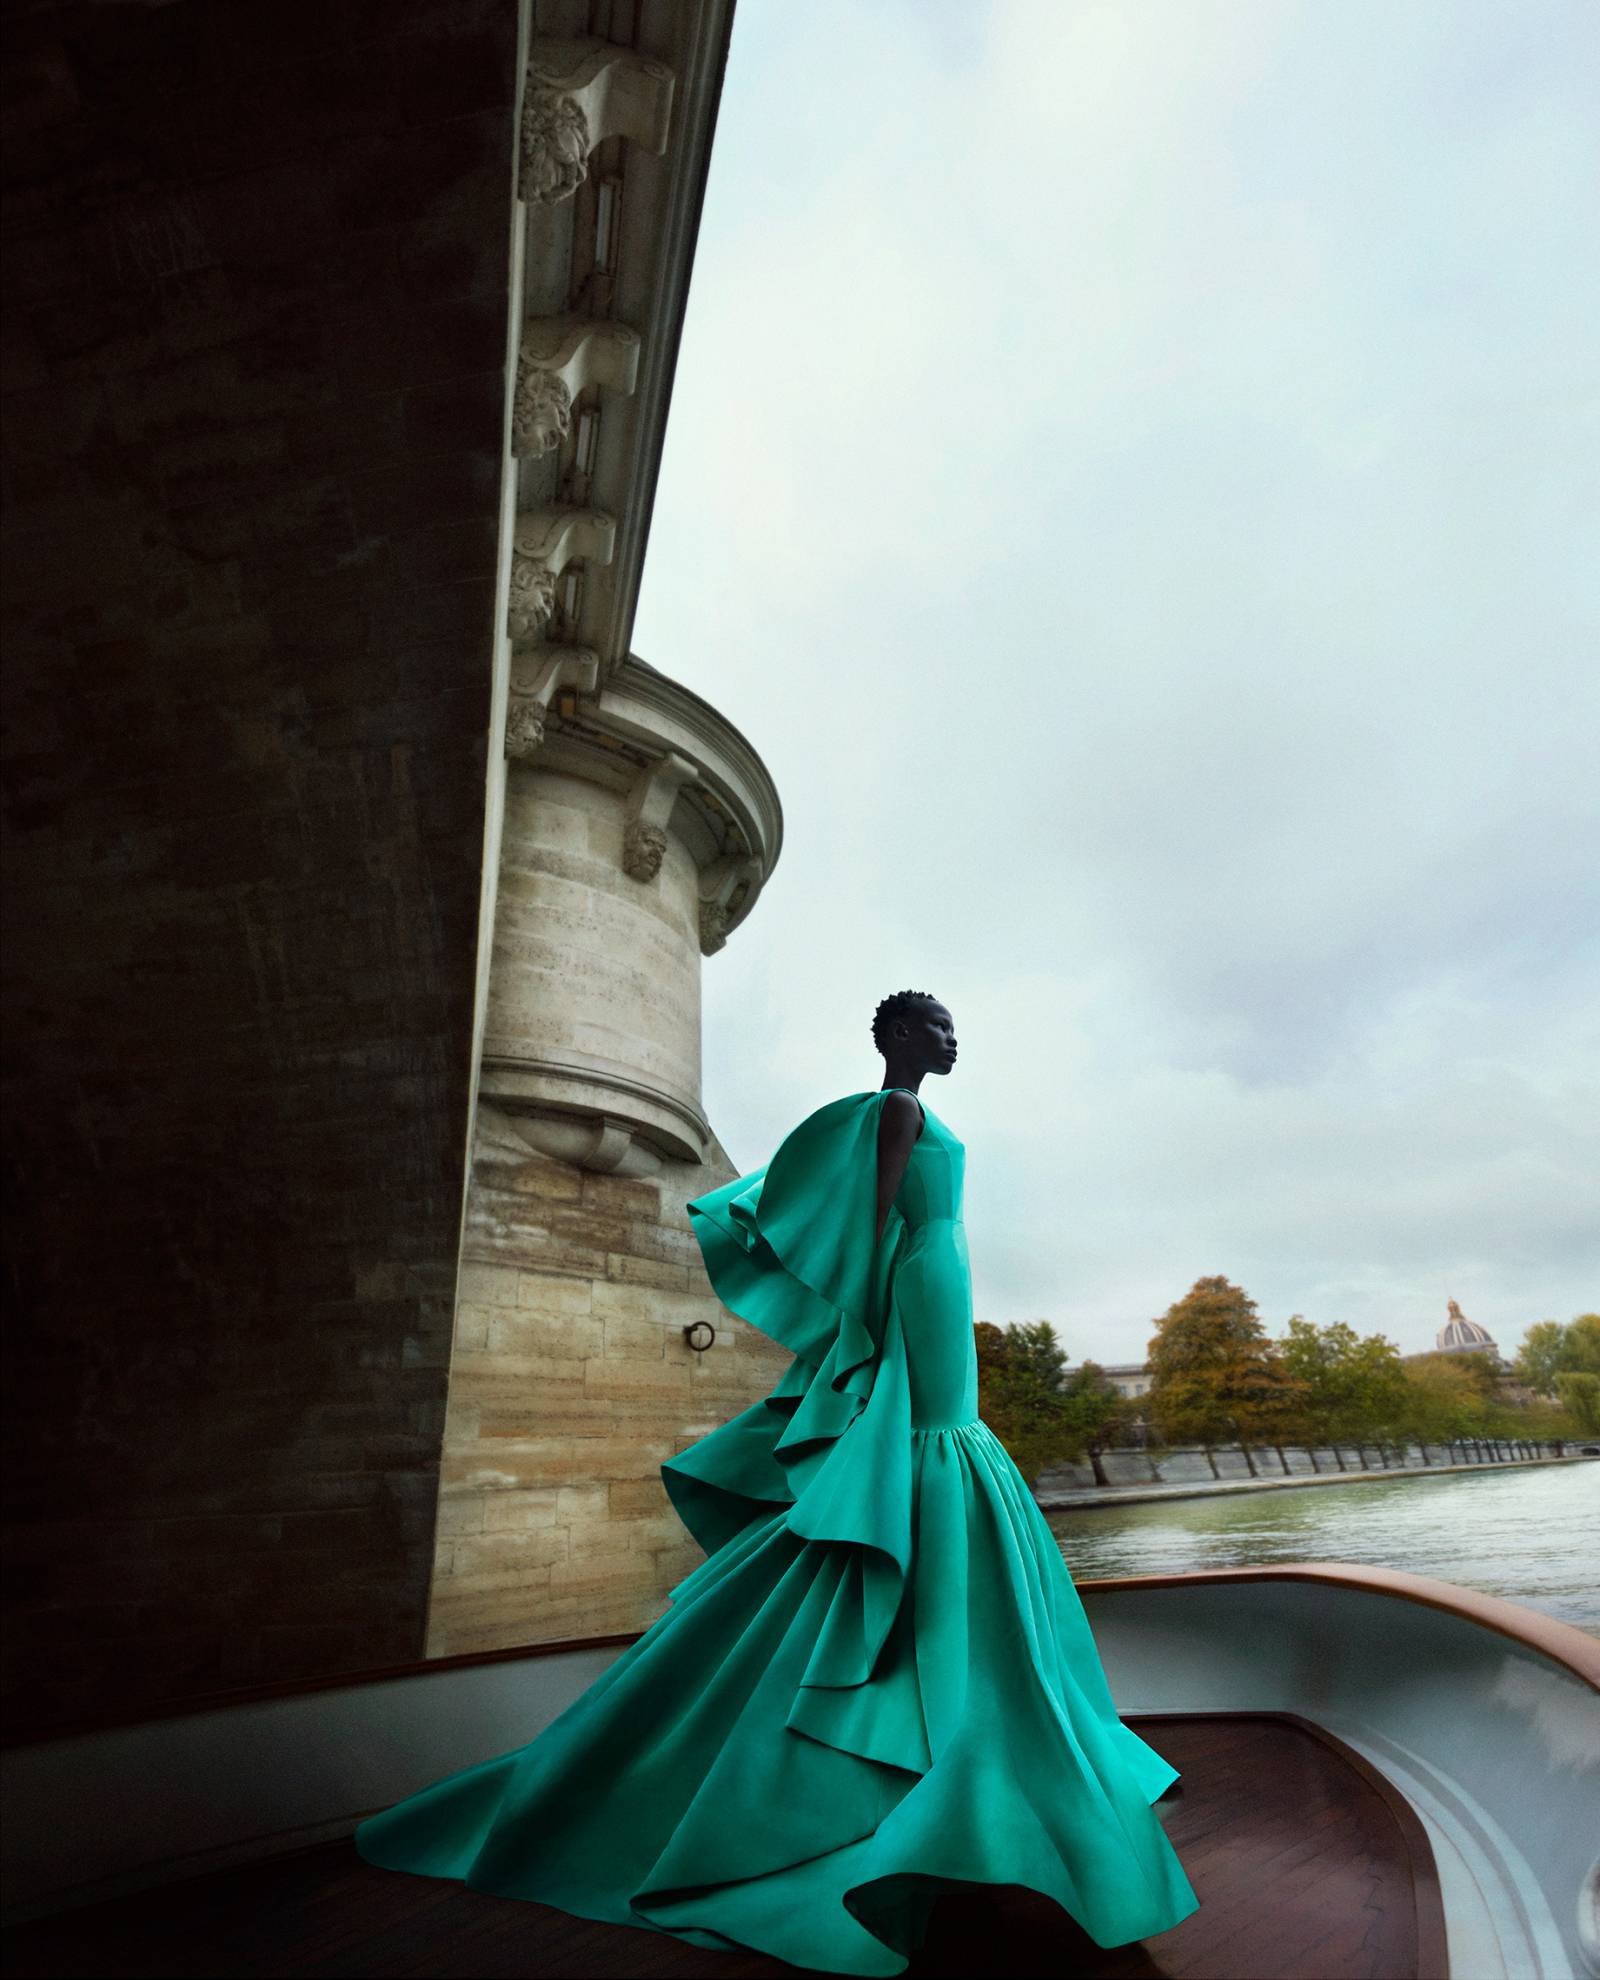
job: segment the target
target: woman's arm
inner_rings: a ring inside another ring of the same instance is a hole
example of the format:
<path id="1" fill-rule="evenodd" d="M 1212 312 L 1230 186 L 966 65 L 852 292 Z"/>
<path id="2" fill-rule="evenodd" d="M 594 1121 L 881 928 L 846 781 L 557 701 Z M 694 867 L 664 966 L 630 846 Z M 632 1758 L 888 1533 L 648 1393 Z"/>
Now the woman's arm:
<path id="1" fill-rule="evenodd" d="M 880 1109 L 877 1152 L 877 1207 L 875 1241 L 881 1238 L 889 1210 L 903 1178 L 913 1146 L 923 1130 L 923 1113 L 920 1103 L 912 1093 L 902 1088 L 891 1090 Z"/>

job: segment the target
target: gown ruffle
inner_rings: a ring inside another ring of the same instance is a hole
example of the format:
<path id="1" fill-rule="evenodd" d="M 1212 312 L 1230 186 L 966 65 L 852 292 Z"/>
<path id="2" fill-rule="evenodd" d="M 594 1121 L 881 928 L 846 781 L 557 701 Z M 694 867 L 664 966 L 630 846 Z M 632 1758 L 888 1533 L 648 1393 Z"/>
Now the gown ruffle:
<path id="1" fill-rule="evenodd" d="M 1004 1448 L 980 1420 L 918 1428 L 896 1272 L 909 1232 L 897 1209 L 874 1247 L 878 1094 L 856 1094 L 820 1109 L 790 1135 L 768 1166 L 688 1205 L 713 1287 L 727 1307 L 790 1349 L 796 1358 L 771 1394 L 662 1466 L 668 1496 L 707 1556 L 672 1592 L 667 1612 L 531 1745 L 450 1776 L 361 1824 L 355 1838 L 365 1860 L 618 1923 L 651 1927 L 705 1948 L 751 1948 L 803 1966 L 856 1974 L 898 1974 L 921 1942 L 935 1898 L 954 1884 L 1022 1885 L 1058 1902 L 1103 1947 L 1148 1937 L 1178 1923 L 1199 1902 L 1151 1806 L 1177 1772 L 1119 1720 L 1080 1601 L 1048 1525 Z"/>

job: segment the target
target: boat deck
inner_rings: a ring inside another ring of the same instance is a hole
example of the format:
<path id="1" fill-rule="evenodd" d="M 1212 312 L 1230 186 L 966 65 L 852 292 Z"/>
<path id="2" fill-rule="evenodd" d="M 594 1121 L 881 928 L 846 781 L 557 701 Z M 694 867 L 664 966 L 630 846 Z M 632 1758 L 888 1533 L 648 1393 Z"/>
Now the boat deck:
<path id="1" fill-rule="evenodd" d="M 1108 1952 L 1097 1947 L 1054 1904 L 1012 1887 L 942 1898 L 910 1975 L 1164 1975 L 1187 1980 L 1434 1980 L 1445 1972 L 1443 1923 L 1433 1862 L 1422 1827 L 1403 1800 L 1354 1754 L 1302 1722 L 1279 1714 L 1139 1718 L 1138 1731 L 1182 1772 L 1181 1789 L 1163 1804 L 1164 1823 L 1202 1902 L 1199 1910 L 1168 1934 Z M 6 1966 L 13 1980 L 50 1976 L 463 1976 L 463 1980 L 550 1976 L 552 1980 L 764 1980 L 799 1970 L 761 1955 L 715 1954 L 648 1931 L 601 1925 L 538 1906 L 467 1891 L 458 1884 L 372 1869 L 343 1840 L 34 1921 L 6 1933 Z"/>

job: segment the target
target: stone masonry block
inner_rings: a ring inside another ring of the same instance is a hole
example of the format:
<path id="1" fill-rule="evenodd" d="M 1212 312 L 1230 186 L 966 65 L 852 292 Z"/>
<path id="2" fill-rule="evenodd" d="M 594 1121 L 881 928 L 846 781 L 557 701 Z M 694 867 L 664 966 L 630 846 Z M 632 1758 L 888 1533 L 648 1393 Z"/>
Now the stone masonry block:
<path id="1" fill-rule="evenodd" d="M 463 1264 L 460 1277 L 459 1297 L 464 1302 L 483 1307 L 515 1306 L 518 1302 L 519 1274 L 515 1269 L 505 1266 L 474 1262 Z"/>
<path id="2" fill-rule="evenodd" d="M 679 1264 L 692 1272 L 701 1268 L 701 1256 L 698 1244 L 691 1232 L 654 1225 L 633 1225 L 629 1230 L 624 1248 L 628 1254 L 639 1258 Z"/>
<path id="3" fill-rule="evenodd" d="M 628 1283 L 674 1290 L 688 1291 L 690 1283 L 688 1269 L 684 1264 L 634 1256 L 626 1252 L 614 1251 L 607 1254 L 605 1265 L 606 1276 L 610 1279 Z"/>
<path id="4" fill-rule="evenodd" d="M 661 1463 L 673 1450 L 673 1440 L 662 1437 L 552 1435 L 498 1440 L 493 1451 L 446 1452 L 441 1471 L 446 1485 L 465 1485 L 488 1491 L 540 1485 L 560 1486 L 647 1478 L 656 1474 Z"/>
<path id="5" fill-rule="evenodd" d="M 525 1307 L 510 1313 L 500 1310 L 501 1315 L 488 1329 L 488 1347 L 490 1355 L 536 1355 L 551 1361 L 579 1362 L 604 1351 L 605 1337 L 601 1321 L 562 1313 L 551 1314 Z"/>
<path id="6" fill-rule="evenodd" d="M 525 1271 L 519 1274 L 517 1301 L 519 1307 L 533 1309 L 548 1315 L 580 1316 L 590 1313 L 593 1301 L 593 1284 L 588 1277 L 567 1277 L 548 1272 Z"/>
<path id="7" fill-rule="evenodd" d="M 648 1554 L 649 1548 L 646 1536 L 639 1531 L 646 1523 L 642 1521 L 613 1520 L 603 1516 L 597 1519 L 575 1521 L 566 1530 L 571 1559 L 594 1561 L 607 1556 L 629 1554 Z"/>
<path id="8" fill-rule="evenodd" d="M 619 1360 L 615 1361 L 591 1361 L 584 1364 L 584 1390 L 591 1397 L 636 1400 L 660 1400 L 664 1405 L 669 1403 L 681 1418 L 690 1391 L 689 1369 L 659 1361 L 643 1360 Z"/>
<path id="9" fill-rule="evenodd" d="M 563 1528 L 506 1530 L 460 1539 L 453 1544 L 451 1570 L 454 1579 L 463 1583 L 478 1575 L 511 1573 L 520 1575 L 530 1569 L 567 1561 L 569 1553 L 568 1534 Z"/>
<path id="10" fill-rule="evenodd" d="M 614 1634 L 635 1635 L 644 1629 L 664 1605 L 664 1601 L 626 1590 L 619 1593 L 589 1592 L 557 1594 L 553 1591 L 538 1604 L 538 1642 L 562 1641 Z"/>
<path id="11" fill-rule="evenodd" d="M 608 1361 L 621 1358 L 661 1362 L 666 1352 L 669 1322 L 653 1317 L 643 1318 L 626 1315 L 611 1315 L 603 1321 L 603 1356 Z M 679 1332 L 676 1342 L 686 1354 L 691 1352 Z"/>
<path id="12" fill-rule="evenodd" d="M 533 1433 L 599 1437 L 617 1428 L 616 1405 L 608 1399 L 590 1394 L 576 1384 L 560 1386 L 559 1394 L 549 1391 L 518 1399 L 514 1398 L 486 1406 L 480 1413 L 478 1433 L 481 1447 L 488 1448 L 492 1440 L 503 1438 L 522 1439 Z"/>
<path id="13" fill-rule="evenodd" d="M 624 1520 L 613 1520 L 608 1523 L 627 1533 L 632 1547 L 656 1554 L 662 1550 L 681 1547 L 686 1543 L 698 1557 L 700 1548 L 688 1535 L 677 1515 L 667 1506 L 655 1513 Z M 583 1551 L 576 1522 L 571 1530 L 573 1558 Z"/>
<path id="14" fill-rule="evenodd" d="M 456 1310 L 452 1350 L 454 1358 L 484 1352 L 488 1347 L 492 1316 L 504 1309 L 472 1304 L 460 1304 Z"/>
<path id="15" fill-rule="evenodd" d="M 445 1580 L 435 1592 L 430 1621 L 427 1655 L 434 1657 L 466 1650 L 500 1648 L 523 1643 L 547 1641 L 561 1632 L 544 1627 L 544 1617 L 548 1607 L 550 1567 L 530 1568 L 514 1589 L 474 1587 L 463 1581 Z"/>
<path id="16" fill-rule="evenodd" d="M 559 1488 L 537 1488 L 496 1492 L 483 1495 L 478 1502 L 480 1530 L 487 1532 L 526 1531 L 537 1529 L 556 1529 L 563 1523 L 558 1502 L 562 1495 Z"/>
<path id="17" fill-rule="evenodd" d="M 589 1173 L 582 1177 L 582 1198 L 585 1205 L 605 1215 L 620 1217 L 648 1228 L 658 1225 L 662 1214 L 661 1186 L 652 1182 Z"/>
<path id="18" fill-rule="evenodd" d="M 523 1148 L 514 1163 L 505 1159 L 495 1172 L 495 1181 L 505 1188 L 552 1202 L 578 1203 L 582 1197 L 582 1181 L 578 1173 L 557 1159 Z"/>
<path id="19" fill-rule="evenodd" d="M 625 1244 L 630 1227 L 626 1217 L 602 1212 L 586 1204 L 552 1206 L 549 1212 L 549 1225 L 552 1235 L 560 1241 L 585 1246 L 601 1252 Z"/>
<path id="20" fill-rule="evenodd" d="M 552 1596 L 594 1596 L 615 1598 L 623 1594 L 647 1601 L 651 1593 L 651 1571 L 653 1564 L 648 1555 L 621 1554 L 551 1563 L 550 1588 Z"/>
<path id="21" fill-rule="evenodd" d="M 565 1387 L 576 1391 L 581 1385 L 585 1361 L 539 1354 L 491 1354 L 472 1357 L 456 1368 L 451 1393 L 476 1406 L 509 1400 L 526 1402 L 533 1397 L 558 1395 Z"/>
<path id="22" fill-rule="evenodd" d="M 603 1321 L 617 1315 L 661 1325 L 671 1334 L 698 1320 L 707 1319 L 718 1325 L 725 1319 L 724 1309 L 707 1293 L 692 1293 L 676 1288 L 654 1288 L 608 1280 L 597 1282 L 593 1288 L 593 1311 Z"/>

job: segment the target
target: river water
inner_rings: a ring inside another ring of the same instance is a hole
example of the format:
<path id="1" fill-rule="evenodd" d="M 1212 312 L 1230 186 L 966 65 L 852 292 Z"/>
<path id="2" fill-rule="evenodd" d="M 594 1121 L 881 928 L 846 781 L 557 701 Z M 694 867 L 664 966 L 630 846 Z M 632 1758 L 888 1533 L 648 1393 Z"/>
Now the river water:
<path id="1" fill-rule="evenodd" d="M 1074 1580 L 1287 1562 L 1339 1561 L 1407 1570 L 1501 1596 L 1600 1634 L 1600 1462 L 1376 1481 L 1048 1512 Z"/>

